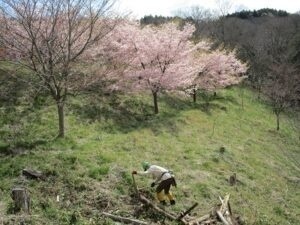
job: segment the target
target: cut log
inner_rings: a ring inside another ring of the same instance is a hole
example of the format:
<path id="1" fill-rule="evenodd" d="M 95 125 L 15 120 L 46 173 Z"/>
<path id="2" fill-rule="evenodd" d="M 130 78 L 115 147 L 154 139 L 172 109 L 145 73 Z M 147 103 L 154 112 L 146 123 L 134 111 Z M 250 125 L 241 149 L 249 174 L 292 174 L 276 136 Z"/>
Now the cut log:
<path id="1" fill-rule="evenodd" d="M 16 187 L 12 189 L 12 191 L 11 196 L 14 201 L 14 208 L 15 212 L 22 210 L 26 213 L 30 213 L 30 197 L 28 191 L 27 192 L 26 188 L 20 187 Z"/>
<path id="2" fill-rule="evenodd" d="M 22 175 L 23 175 L 28 178 L 31 179 L 41 179 L 43 180 L 44 178 L 43 173 L 39 171 L 28 169 L 23 169 L 22 171 Z"/>
<path id="3" fill-rule="evenodd" d="M 128 218 L 114 215 L 109 213 L 103 212 L 102 211 L 102 215 L 103 215 L 112 219 L 119 222 L 123 223 L 127 223 L 139 225 L 146 225 L 149 223 L 135 219 Z"/>

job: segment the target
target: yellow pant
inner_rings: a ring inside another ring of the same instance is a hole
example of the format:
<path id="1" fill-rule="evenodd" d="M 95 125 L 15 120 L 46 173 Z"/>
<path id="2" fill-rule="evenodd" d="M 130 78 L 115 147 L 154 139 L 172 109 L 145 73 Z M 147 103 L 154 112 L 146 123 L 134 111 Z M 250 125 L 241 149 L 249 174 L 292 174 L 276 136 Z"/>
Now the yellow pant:
<path id="1" fill-rule="evenodd" d="M 174 200 L 174 197 L 170 191 L 169 190 L 168 194 L 165 194 L 164 190 L 160 191 L 162 192 L 156 193 L 157 197 L 157 198 L 159 201 L 163 201 L 166 200 L 166 196 L 169 200 L 169 201 Z"/>
<path id="2" fill-rule="evenodd" d="M 176 186 L 176 182 L 174 178 L 172 176 L 171 178 L 161 181 L 156 189 L 156 191 L 157 199 L 161 202 L 166 200 L 166 198 L 168 198 L 170 202 L 174 202 L 174 198 L 171 192 L 170 191 L 171 186 Z"/>

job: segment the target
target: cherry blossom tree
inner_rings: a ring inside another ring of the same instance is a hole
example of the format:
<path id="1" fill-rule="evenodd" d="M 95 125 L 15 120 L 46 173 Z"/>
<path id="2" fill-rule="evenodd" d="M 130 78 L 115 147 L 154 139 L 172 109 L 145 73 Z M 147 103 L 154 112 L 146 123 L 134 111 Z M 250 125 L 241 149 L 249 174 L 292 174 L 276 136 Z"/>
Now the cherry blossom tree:
<path id="1" fill-rule="evenodd" d="M 98 51 L 93 51 L 94 57 L 105 53 L 110 55 L 112 61 L 118 61 L 120 66 L 124 69 L 121 77 L 119 77 L 119 87 L 125 83 L 131 88 L 138 91 L 150 90 L 153 96 L 154 108 L 154 112 L 158 114 L 158 93 L 168 90 L 183 89 L 190 89 L 194 98 L 196 102 L 196 94 L 198 89 L 207 90 L 214 90 L 238 83 L 245 78 L 244 74 L 247 70 L 247 66 L 238 60 L 235 56 L 234 52 L 227 52 L 219 50 L 214 51 L 210 50 L 211 43 L 207 41 L 201 41 L 197 43 L 192 42 L 191 39 L 195 28 L 192 24 L 187 24 L 180 29 L 177 24 L 173 23 L 164 24 L 160 26 L 149 26 L 141 27 L 138 23 L 127 21 L 123 21 L 115 30 L 106 37 L 110 42 L 110 46 L 103 45 L 107 48 L 98 48 Z"/>
<path id="2" fill-rule="evenodd" d="M 197 73 L 191 83 L 191 85 L 188 90 L 190 91 L 193 97 L 193 101 L 196 102 L 197 89 L 198 90 L 214 91 L 223 88 L 240 83 L 244 79 L 246 78 L 245 74 L 247 70 L 247 65 L 238 60 L 234 52 L 227 52 L 219 50 L 207 52 L 202 52 L 197 58 L 195 63 L 198 67 Z"/>
<path id="3" fill-rule="evenodd" d="M 117 50 L 112 54 L 113 58 L 123 62 L 126 67 L 122 81 L 126 78 L 127 83 L 129 82 L 131 87 L 137 90 L 150 90 L 153 96 L 154 110 L 156 115 L 158 112 L 158 93 L 167 90 L 171 90 L 188 85 L 195 73 L 196 67 L 193 66 L 194 56 L 198 48 L 208 48 L 207 43 L 201 42 L 196 45 L 190 40 L 195 29 L 193 25 L 187 24 L 180 29 L 176 23 L 169 23 L 158 26 L 153 26 L 149 25 L 142 28 L 137 23 L 127 22 L 115 29 L 115 38 L 111 37 L 111 43 L 114 47 L 109 48 Z"/>
<path id="4" fill-rule="evenodd" d="M 280 129 L 280 118 L 281 114 L 293 104 L 297 103 L 297 100 L 299 100 L 300 86 L 300 77 L 295 66 L 288 62 L 280 64 L 274 64 L 270 66 L 270 73 L 272 73 L 272 81 L 270 78 L 266 83 L 266 87 L 265 85 L 264 91 L 270 102 L 274 113 L 276 117 L 276 130 L 279 131 Z"/>
<path id="5" fill-rule="evenodd" d="M 34 86 L 50 93 L 57 106 L 59 122 L 59 137 L 63 137 L 65 133 L 64 116 L 64 107 L 68 94 L 82 84 L 84 84 L 84 77 L 78 70 L 78 63 L 82 58 L 84 52 L 93 47 L 95 43 L 99 44 L 104 37 L 114 28 L 114 21 L 108 18 L 109 13 L 115 0 L 6 0 L 0 0 L 0 39 L 7 52 L 7 59 L 20 65 L 32 71 L 35 78 L 29 81 Z"/>

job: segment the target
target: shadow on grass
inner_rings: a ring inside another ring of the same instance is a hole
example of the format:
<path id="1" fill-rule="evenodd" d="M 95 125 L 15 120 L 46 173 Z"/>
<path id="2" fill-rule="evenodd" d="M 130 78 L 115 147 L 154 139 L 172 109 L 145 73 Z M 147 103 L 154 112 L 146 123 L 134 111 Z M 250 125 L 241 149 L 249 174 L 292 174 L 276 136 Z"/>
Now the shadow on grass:
<path id="1" fill-rule="evenodd" d="M 81 120 L 88 121 L 92 123 L 98 121 L 103 124 L 104 129 L 108 132 L 112 133 L 117 132 L 122 132 L 126 133 L 134 130 L 141 129 L 146 127 L 151 129 L 156 134 L 160 133 L 163 127 L 172 133 L 176 133 L 177 129 L 171 119 L 177 115 L 171 112 L 163 112 L 156 115 L 153 112 L 153 107 L 147 98 L 137 98 L 133 96 L 130 98 L 118 95 L 111 95 L 107 96 L 99 96 L 92 99 L 88 97 L 83 105 L 72 105 L 71 107 L 72 111 L 76 113 Z"/>
<path id="2" fill-rule="evenodd" d="M 18 100 L 23 94 L 26 88 L 26 84 L 22 81 L 10 75 L 10 72 L 2 69 L 0 67 L 0 90 L 1 88 L 0 95 L 0 106 L 8 106 L 17 104 Z"/>
<path id="3" fill-rule="evenodd" d="M 185 98 L 179 97 L 175 95 L 166 95 L 162 96 L 161 100 L 171 109 L 179 111 L 189 110 L 193 109 L 197 109 L 209 115 L 213 115 L 211 114 L 216 110 L 218 110 L 227 111 L 227 107 L 219 103 L 220 98 L 222 103 L 226 103 L 228 101 L 234 101 L 234 98 L 229 98 L 221 96 L 214 96 L 200 93 L 197 96 L 198 101 L 194 102 L 193 101 L 192 97 L 188 98 Z"/>
<path id="4" fill-rule="evenodd" d="M 37 148 L 37 147 L 44 146 L 49 143 L 55 140 L 53 133 L 55 131 L 49 131 L 46 136 L 43 133 L 42 137 L 34 128 L 33 130 L 33 125 L 42 123 L 42 118 L 43 114 L 38 110 L 43 106 L 34 107 L 36 106 L 31 107 L 31 105 L 27 106 L 23 106 L 18 108 L 18 104 L 14 105 L 8 105 L 2 108 L 0 124 L 4 127 L 0 131 L 1 140 L 0 143 L 0 155 L 18 155 L 23 154 Z M 47 129 L 47 127 L 44 128 Z"/>
<path id="5" fill-rule="evenodd" d="M 239 105 L 240 104 L 237 100 L 237 99 L 232 96 L 225 96 L 217 95 L 213 97 L 212 100 L 212 101 L 216 101 L 224 103 L 231 103 L 235 105 Z"/>
<path id="6" fill-rule="evenodd" d="M 34 89 L 32 87 L 29 83 L 34 84 L 36 80 L 34 75 L 24 67 L 22 65 L 6 61 L 0 61 L 0 106 L 4 107 L 9 106 L 14 106 L 19 104 L 23 102 L 25 97 L 29 96 L 29 93 L 32 93 Z"/>
<path id="7" fill-rule="evenodd" d="M 34 149 L 39 146 L 44 145 L 49 142 L 47 140 L 37 139 L 39 140 L 29 141 L 18 141 L 15 143 L 2 143 L 0 146 L 0 155 L 10 155 L 14 156 L 22 154 L 33 149 Z"/>
<path id="8" fill-rule="evenodd" d="M 146 95 L 134 96 L 125 96 L 113 94 L 104 96 L 105 95 L 100 95 L 93 98 L 88 97 L 84 100 L 84 104 L 72 104 L 70 108 L 82 120 L 92 122 L 100 121 L 106 131 L 111 133 L 118 132 L 122 132 L 126 133 L 135 130 L 145 128 L 149 128 L 157 135 L 165 131 L 175 135 L 177 134 L 179 129 L 178 124 L 174 119 L 177 118 L 180 112 L 185 110 L 196 109 L 200 110 L 205 113 L 210 114 L 217 109 L 225 111 L 227 110 L 225 106 L 217 102 L 201 101 L 194 103 L 188 99 L 172 94 L 165 94 L 159 94 L 158 103 L 160 112 L 156 115 L 154 114 L 151 96 Z M 226 101 L 226 98 L 222 98 L 223 101 Z"/>

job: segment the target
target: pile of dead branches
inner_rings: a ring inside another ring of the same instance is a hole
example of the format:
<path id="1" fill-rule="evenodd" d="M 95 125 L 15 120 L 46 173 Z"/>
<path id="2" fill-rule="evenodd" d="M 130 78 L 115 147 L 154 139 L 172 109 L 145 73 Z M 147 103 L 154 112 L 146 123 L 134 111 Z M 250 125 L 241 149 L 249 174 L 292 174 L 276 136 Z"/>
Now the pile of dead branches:
<path id="1" fill-rule="evenodd" d="M 232 212 L 229 200 L 230 195 L 226 195 L 224 199 L 223 200 L 220 196 L 219 198 L 221 202 L 218 206 L 214 207 L 212 211 L 209 213 L 203 216 L 196 218 L 191 218 L 187 221 L 183 221 L 182 220 L 183 224 L 190 225 L 211 225 L 215 224 L 234 225 L 240 225 L 242 224 L 239 219 L 239 217 L 235 217 Z"/>
<path id="2" fill-rule="evenodd" d="M 226 195 L 224 199 L 220 198 L 221 203 L 212 209 L 211 212 L 205 215 L 198 217 L 193 217 L 188 214 L 194 209 L 195 209 L 198 204 L 196 203 L 186 210 L 177 215 L 171 212 L 169 212 L 164 209 L 159 207 L 154 203 L 143 195 L 139 194 L 139 201 L 148 207 L 150 207 L 158 214 L 171 221 L 175 221 L 179 224 L 188 225 L 216 225 L 220 224 L 225 225 L 241 225 L 240 221 L 235 217 L 233 216 L 230 205 L 229 200 L 230 195 Z M 103 216 L 111 218 L 113 220 L 118 221 L 123 223 L 143 225 L 149 224 L 151 223 L 133 218 L 129 218 L 123 217 L 106 212 L 102 212 Z"/>
<path id="3" fill-rule="evenodd" d="M 211 212 L 207 214 L 200 217 L 193 217 L 188 214 L 197 207 L 198 203 L 194 204 L 186 210 L 177 215 L 171 212 L 169 212 L 164 209 L 159 207 L 145 196 L 141 194 L 135 182 L 134 176 L 132 175 L 136 199 L 141 202 L 143 206 L 151 207 L 156 213 L 171 221 L 177 222 L 178 224 L 189 225 L 242 225 L 238 218 L 233 216 L 231 208 L 229 201 L 230 195 L 226 195 L 223 200 L 220 196 L 219 198 L 221 202 L 211 210 Z M 102 212 L 103 216 L 111 218 L 113 220 L 125 223 L 141 225 L 150 224 L 150 223 L 132 218 L 127 218 L 116 215 L 106 212 Z"/>

